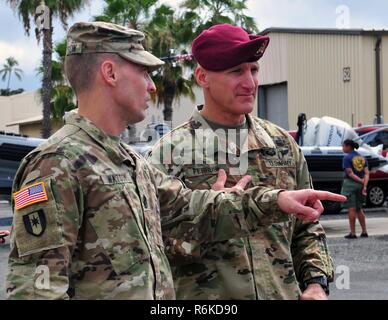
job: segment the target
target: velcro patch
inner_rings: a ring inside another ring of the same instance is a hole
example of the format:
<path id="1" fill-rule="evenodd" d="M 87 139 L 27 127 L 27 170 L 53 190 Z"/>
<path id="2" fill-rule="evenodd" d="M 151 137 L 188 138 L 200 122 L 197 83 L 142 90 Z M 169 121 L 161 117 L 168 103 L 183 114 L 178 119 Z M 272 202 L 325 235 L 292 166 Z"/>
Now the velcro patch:
<path id="1" fill-rule="evenodd" d="M 30 234 L 38 237 L 42 235 L 44 232 L 46 228 L 46 217 L 44 211 L 41 209 L 39 210 L 31 213 L 24 216 L 23 215 L 23 220 L 26 231 Z"/>
<path id="2" fill-rule="evenodd" d="M 33 204 L 46 201 L 48 200 L 48 198 L 44 182 L 39 182 L 32 185 L 23 188 L 17 192 L 13 194 L 15 206 L 15 210 L 19 210 Z"/>

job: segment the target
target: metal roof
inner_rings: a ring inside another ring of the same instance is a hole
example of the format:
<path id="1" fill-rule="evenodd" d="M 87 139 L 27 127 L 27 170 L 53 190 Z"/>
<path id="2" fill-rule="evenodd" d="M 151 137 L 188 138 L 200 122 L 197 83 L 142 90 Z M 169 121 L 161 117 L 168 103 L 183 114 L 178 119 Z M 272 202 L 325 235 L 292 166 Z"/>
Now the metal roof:
<path id="1" fill-rule="evenodd" d="M 388 35 L 388 30 L 381 29 L 379 30 L 375 30 L 353 29 L 347 29 L 325 28 L 290 28 L 272 27 L 264 30 L 259 33 L 261 35 L 266 35 L 270 33 L 280 33 L 303 34 L 323 34 L 344 35 Z"/>

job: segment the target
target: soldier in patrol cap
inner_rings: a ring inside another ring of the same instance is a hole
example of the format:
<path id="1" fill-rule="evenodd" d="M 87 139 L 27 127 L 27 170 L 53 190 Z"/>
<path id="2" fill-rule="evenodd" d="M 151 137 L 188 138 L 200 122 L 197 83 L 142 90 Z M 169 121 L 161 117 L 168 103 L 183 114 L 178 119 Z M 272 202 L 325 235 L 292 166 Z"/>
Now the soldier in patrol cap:
<path id="1" fill-rule="evenodd" d="M 269 122 L 252 115 L 258 86 L 259 61 L 271 40 L 267 37 L 249 34 L 241 28 L 227 24 L 214 25 L 201 33 L 192 43 L 192 53 L 198 64 L 195 73 L 196 81 L 203 89 L 205 105 L 196 107 L 189 121 L 178 127 L 161 139 L 153 148 L 150 159 L 160 170 L 178 177 L 192 190 L 208 190 L 216 180 L 218 169 L 223 168 L 227 173 L 227 187 L 232 185 L 247 173 L 253 178 L 250 187 L 262 187 L 299 191 L 278 193 L 278 205 L 291 204 L 289 195 L 295 195 L 302 204 L 314 202 L 314 208 L 322 208 L 318 199 L 327 200 L 328 193 L 313 190 L 305 158 L 292 137 L 283 129 Z M 246 237 L 202 243 L 191 258 L 179 259 L 175 256 L 169 256 L 178 299 L 327 299 L 328 282 L 333 281 L 333 267 L 326 243 L 325 232 L 318 221 L 308 222 L 302 220 L 301 216 L 289 215 L 286 222 L 276 223 Z M 183 152 L 187 153 L 184 160 L 178 156 Z M 296 206 L 292 210 L 303 212 Z M 270 207 L 268 213 L 275 209 Z"/>

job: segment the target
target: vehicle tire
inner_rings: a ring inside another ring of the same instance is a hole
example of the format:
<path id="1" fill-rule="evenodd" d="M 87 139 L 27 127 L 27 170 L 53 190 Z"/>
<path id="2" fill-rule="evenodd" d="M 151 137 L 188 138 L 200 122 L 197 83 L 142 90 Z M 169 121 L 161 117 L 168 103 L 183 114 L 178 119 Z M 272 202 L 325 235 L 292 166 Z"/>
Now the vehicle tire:
<path id="1" fill-rule="evenodd" d="M 381 207 L 384 203 L 387 196 L 387 195 L 383 187 L 379 185 L 371 185 L 368 187 L 367 200 L 367 206 L 372 207 Z"/>
<path id="2" fill-rule="evenodd" d="M 340 213 L 342 209 L 341 205 L 342 204 L 338 202 L 326 201 L 322 201 L 322 202 L 324 209 L 324 213 L 327 214 L 335 214 Z"/>

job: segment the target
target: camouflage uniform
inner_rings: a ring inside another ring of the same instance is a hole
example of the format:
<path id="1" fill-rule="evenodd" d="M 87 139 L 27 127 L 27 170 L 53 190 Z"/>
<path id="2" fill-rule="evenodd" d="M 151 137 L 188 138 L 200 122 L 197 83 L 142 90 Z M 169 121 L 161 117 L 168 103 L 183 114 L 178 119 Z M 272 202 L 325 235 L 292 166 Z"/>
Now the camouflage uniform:
<path id="1" fill-rule="evenodd" d="M 223 241 L 234 236 L 243 236 L 275 221 L 283 221 L 289 217 L 278 210 L 271 216 L 265 214 L 271 206 L 276 206 L 276 196 L 278 191 L 266 188 L 256 188 L 256 194 L 242 197 L 236 194 L 211 191 L 192 191 L 186 188 L 179 179 L 167 176 L 150 165 L 116 137 L 107 135 L 85 118 L 73 112 L 66 117 L 66 125 L 47 141 L 29 154 L 22 162 L 14 181 L 14 192 L 43 182 L 47 199 L 17 209 L 13 200 L 14 216 L 7 280 L 7 294 L 12 299 L 62 298 L 85 299 L 171 299 L 175 297 L 170 266 L 164 252 L 160 216 L 168 231 L 167 244 L 169 251 L 191 255 L 195 247 L 205 241 Z M 248 205 L 252 210 L 245 209 L 253 196 L 258 205 Z"/>
<path id="2" fill-rule="evenodd" d="M 195 256 L 184 259 L 178 259 L 174 256 L 169 255 L 177 295 L 177 299 L 298 299 L 301 293 L 298 283 L 324 274 L 331 282 L 333 277 L 332 259 L 329 255 L 324 231 L 319 222 L 303 222 L 291 214 L 286 222 L 272 224 L 269 228 L 262 228 L 256 234 L 243 238 L 203 243 Z M 191 189 L 209 189 L 216 179 L 218 168 L 231 168 L 230 164 L 218 164 L 216 153 L 229 153 L 229 156 L 239 156 L 239 150 L 234 148 L 223 149 L 210 144 L 214 140 L 222 146 L 227 144 L 219 143 L 224 137 L 218 135 L 219 141 L 213 139 L 213 131 L 197 109 L 191 119 L 162 138 L 153 148 L 150 160 L 160 169 L 181 179 Z M 248 174 L 252 176 L 253 186 L 265 186 L 277 189 L 293 190 L 311 188 L 311 182 L 305 158 L 295 142 L 284 130 L 266 121 L 247 115 L 248 130 L 247 137 Z M 204 153 L 204 164 L 196 164 L 191 161 L 182 161 L 178 155 L 182 153 L 181 149 L 189 150 L 191 146 L 193 154 Z M 228 174 L 227 186 L 233 185 L 241 176 Z M 209 139 L 205 145 L 197 133 L 200 129 L 207 130 L 204 135 Z M 196 146 L 192 146 L 193 141 L 199 142 Z"/>

